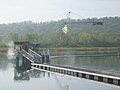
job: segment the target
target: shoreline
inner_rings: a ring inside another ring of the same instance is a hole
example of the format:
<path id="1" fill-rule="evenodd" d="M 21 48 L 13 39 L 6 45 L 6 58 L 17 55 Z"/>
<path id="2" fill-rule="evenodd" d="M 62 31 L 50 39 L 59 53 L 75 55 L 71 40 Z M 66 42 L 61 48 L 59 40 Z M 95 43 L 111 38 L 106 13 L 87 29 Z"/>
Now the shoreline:
<path id="1" fill-rule="evenodd" d="M 8 48 L 0 48 L 0 52 L 5 53 L 8 51 Z"/>
<path id="2" fill-rule="evenodd" d="M 39 48 L 39 50 L 45 50 L 49 49 L 53 51 L 95 51 L 108 52 L 116 52 L 116 51 L 120 52 L 120 47 L 52 47 L 48 48 Z M 0 52 L 7 52 L 8 50 L 8 48 L 0 48 Z"/>
<path id="3" fill-rule="evenodd" d="M 45 50 L 49 49 L 55 51 L 96 51 L 107 52 L 111 52 L 114 51 L 112 52 L 117 51 L 119 52 L 120 51 L 120 47 L 54 47 L 52 48 L 39 48 L 39 50 Z"/>

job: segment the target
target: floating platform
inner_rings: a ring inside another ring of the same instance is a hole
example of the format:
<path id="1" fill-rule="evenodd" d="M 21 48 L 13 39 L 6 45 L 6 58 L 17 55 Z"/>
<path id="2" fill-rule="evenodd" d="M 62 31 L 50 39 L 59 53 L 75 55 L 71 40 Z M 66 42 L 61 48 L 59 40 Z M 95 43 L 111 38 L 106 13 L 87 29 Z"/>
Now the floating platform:
<path id="1" fill-rule="evenodd" d="M 43 56 L 38 54 L 34 51 L 30 49 L 29 48 L 26 52 L 24 49 L 21 49 L 21 53 L 23 57 L 24 57 L 30 62 L 31 68 L 40 70 L 44 70 L 45 71 L 58 73 L 72 76 L 80 78 L 83 78 L 96 81 L 101 82 L 102 82 L 114 85 L 120 86 L 120 76 L 112 74 L 104 73 L 97 71 L 88 70 L 84 69 L 75 68 L 63 66 L 58 65 L 54 65 L 47 63 L 47 60 L 49 61 L 49 56 L 47 56 L 45 60 L 46 60 L 45 64 L 44 61 L 43 63 L 45 56 L 43 59 Z"/>
<path id="2" fill-rule="evenodd" d="M 83 78 L 96 81 L 101 82 L 102 82 L 114 85 L 120 86 L 120 76 L 113 75 L 99 72 L 97 71 L 88 70 L 84 69 L 75 68 L 63 66 L 53 65 L 43 64 L 31 63 L 33 69 L 43 70 L 46 71 L 58 73 L 72 76 L 80 78 Z"/>

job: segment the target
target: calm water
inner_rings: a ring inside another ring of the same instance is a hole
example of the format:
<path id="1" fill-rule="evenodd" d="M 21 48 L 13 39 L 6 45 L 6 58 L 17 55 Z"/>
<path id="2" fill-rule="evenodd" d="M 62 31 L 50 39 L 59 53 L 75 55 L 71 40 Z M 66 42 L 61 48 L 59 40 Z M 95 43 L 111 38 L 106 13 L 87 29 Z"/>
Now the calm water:
<path id="1" fill-rule="evenodd" d="M 84 68 L 92 70 L 95 70 L 103 72 L 112 73 L 119 75 L 120 75 L 120 56 L 98 56 L 101 54 L 93 54 L 95 55 L 99 55 L 94 57 L 95 56 L 88 57 L 90 56 L 84 57 L 86 56 L 80 56 L 81 54 L 81 52 L 76 52 L 78 53 L 74 52 L 56 52 L 56 53 L 52 53 L 52 55 L 55 55 L 56 54 L 57 56 L 51 58 L 51 63 L 54 64 L 62 65 L 71 67 Z M 86 54 L 84 55 L 92 55 L 88 53 Z"/>
<path id="2" fill-rule="evenodd" d="M 3 54 L 0 54 L 0 90 L 120 90 L 120 87 L 103 83 L 98 82 L 84 79 L 80 78 L 77 78 L 69 76 L 59 74 L 51 73 L 35 70 L 33 70 L 25 71 L 19 68 L 16 68 L 15 61 L 14 59 L 10 60 L 8 60 L 7 56 Z M 51 59 L 51 63 L 56 64 L 72 66 L 77 67 L 93 69 L 102 70 L 112 72 L 119 74 L 120 66 L 120 58 L 115 56 L 113 58 L 112 56 L 106 57 L 83 57 L 73 56 L 58 57 L 54 58 Z M 71 55 L 71 54 L 67 52 L 60 52 L 59 56 L 60 55 Z M 58 53 L 57 51 L 56 56 Z"/>

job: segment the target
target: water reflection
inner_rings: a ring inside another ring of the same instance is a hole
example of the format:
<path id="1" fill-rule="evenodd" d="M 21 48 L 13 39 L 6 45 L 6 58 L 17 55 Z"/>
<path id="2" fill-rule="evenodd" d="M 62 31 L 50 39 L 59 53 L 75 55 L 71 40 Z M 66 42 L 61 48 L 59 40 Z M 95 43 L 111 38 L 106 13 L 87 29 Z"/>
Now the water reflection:
<path id="1" fill-rule="evenodd" d="M 16 65 L 16 62 L 13 60 L 8 60 L 6 56 L 5 55 L 0 57 L 0 81 L 1 85 L 0 86 L 0 90 L 120 90 L 120 87 L 118 87 L 102 83 L 93 81 L 80 78 L 77 78 L 64 75 L 55 73 L 50 73 L 38 70 L 34 70 L 25 66 L 27 68 L 23 68 L 23 66 L 24 65 Z M 18 66 L 20 67 L 17 67 Z M 5 68 L 7 69 L 4 69 Z"/>
<path id="2" fill-rule="evenodd" d="M 7 70 L 8 69 L 10 65 L 14 63 L 14 60 L 8 60 L 7 55 L 6 57 L 5 53 L 0 53 L 0 70 Z"/>
<path id="3" fill-rule="evenodd" d="M 16 69 L 14 71 L 14 80 L 30 80 L 30 76 L 29 72 L 23 72 L 22 70 L 20 71 Z"/>
<path id="4" fill-rule="evenodd" d="M 37 78 L 50 77 L 50 73 L 49 72 L 39 71 L 41 70 L 36 70 L 32 69 L 24 71 L 24 70 L 19 69 L 19 70 L 15 68 L 14 73 L 14 80 L 30 80 L 30 78 Z"/>
<path id="5" fill-rule="evenodd" d="M 28 66 L 27 68 L 26 66 L 23 62 L 21 65 L 18 61 L 16 61 L 16 64 L 14 70 L 14 80 L 17 81 L 26 81 L 24 80 L 29 81 L 30 81 L 31 78 L 38 78 L 36 79 L 43 78 L 52 78 L 56 81 L 53 81 L 56 83 L 58 90 L 69 90 L 69 85 L 65 84 L 66 85 L 62 85 L 62 84 L 58 78 L 59 77 L 55 74 L 50 74 L 50 72 L 47 72 L 39 70 L 32 69 Z M 18 60 L 19 59 L 15 59 L 17 60 Z M 56 86 L 55 87 L 56 89 Z"/>
<path id="6" fill-rule="evenodd" d="M 41 78 L 41 77 L 45 77 L 46 75 L 49 77 L 50 77 L 50 73 L 49 72 L 40 71 L 40 70 L 34 70 L 34 69 L 31 69 L 31 67 L 28 65 L 25 64 L 25 61 L 24 61 L 24 63 L 23 63 L 23 60 L 20 59 L 18 60 L 18 59 L 16 59 L 16 65 L 15 65 L 15 69 L 14 69 L 14 80 L 30 80 L 30 78 Z M 28 63 L 26 62 L 28 64 Z M 24 60 L 25 60 L 25 59 Z M 22 62 L 21 61 L 22 61 Z"/>
<path id="7" fill-rule="evenodd" d="M 65 57 L 53 58 L 51 60 L 51 64 L 55 64 L 67 66 L 71 67 L 84 68 L 92 70 L 98 70 L 104 72 L 115 73 L 120 75 L 120 56 L 108 56 L 94 57 L 90 57 L 76 56 L 73 55 L 69 57 Z M 65 53 L 64 54 L 65 56 Z"/>

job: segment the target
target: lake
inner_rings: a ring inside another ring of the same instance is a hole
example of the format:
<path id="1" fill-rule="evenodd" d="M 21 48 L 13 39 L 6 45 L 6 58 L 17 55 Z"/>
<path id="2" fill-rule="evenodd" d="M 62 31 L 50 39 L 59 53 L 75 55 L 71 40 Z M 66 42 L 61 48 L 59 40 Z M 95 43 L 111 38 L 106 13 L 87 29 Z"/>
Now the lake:
<path id="1" fill-rule="evenodd" d="M 0 53 L 0 90 L 120 90 L 120 87 L 103 83 L 90 80 L 87 80 L 82 78 L 78 78 L 70 76 L 55 73 L 51 73 L 37 70 L 33 70 L 33 69 L 25 71 L 19 68 L 14 67 L 16 66 L 15 60 L 14 58 L 10 60 L 8 58 L 6 54 L 4 54 Z M 63 52 L 58 52 L 50 53 L 52 57 L 50 58 L 52 64 L 64 65 L 67 66 L 80 68 L 84 68 L 94 70 L 98 70 L 102 72 L 114 73 L 115 74 L 120 75 L 120 57 L 118 56 L 109 56 L 91 57 L 86 56 L 88 57 L 79 56 L 79 52 L 70 52 L 67 51 Z"/>

